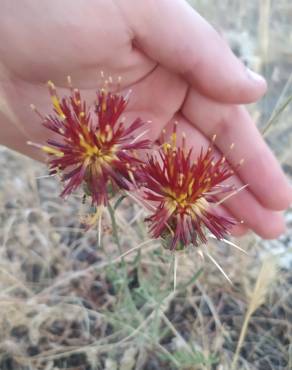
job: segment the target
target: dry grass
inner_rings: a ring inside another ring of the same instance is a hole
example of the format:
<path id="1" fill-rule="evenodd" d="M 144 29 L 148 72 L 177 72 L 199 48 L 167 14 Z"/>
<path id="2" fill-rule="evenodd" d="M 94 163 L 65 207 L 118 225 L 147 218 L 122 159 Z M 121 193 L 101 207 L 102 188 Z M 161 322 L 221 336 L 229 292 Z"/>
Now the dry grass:
<path id="1" fill-rule="evenodd" d="M 92 230 L 84 235 L 79 224 L 80 198 L 76 196 L 65 203 L 58 198 L 59 186 L 54 178 L 38 178 L 46 174 L 46 167 L 3 148 L 0 152 L 1 179 L 0 184 L 0 370 L 103 369 L 109 370 L 204 369 L 230 370 L 233 360 L 237 362 L 236 369 L 261 370 L 292 368 L 292 305 L 291 270 L 282 267 L 277 270 L 276 279 L 262 279 L 265 283 L 273 281 L 266 296 L 267 284 L 256 284 L 263 259 L 270 255 L 280 244 L 285 249 L 278 261 L 287 260 L 292 247 L 292 213 L 287 211 L 288 233 L 276 242 L 264 242 L 252 234 L 237 242 L 249 255 L 244 254 L 225 243 L 210 243 L 207 250 L 220 264 L 232 282 L 232 287 L 210 260 L 203 261 L 195 250 L 179 254 L 175 266 L 172 256 L 155 242 L 151 241 L 142 225 L 143 212 L 131 199 L 124 200 L 116 213 L 122 253 L 118 251 L 107 225 L 110 217 L 104 214 L 101 243 L 97 231 Z M 291 94 L 292 39 L 288 37 L 292 7 L 288 1 L 220 1 L 216 6 L 208 0 L 193 1 L 203 15 L 224 30 L 240 57 L 250 66 L 262 71 L 270 81 L 270 92 L 262 103 L 251 109 L 263 129 L 271 118 L 267 139 L 289 175 L 292 175 L 292 141 L 291 105 L 281 109 Z M 234 357 L 240 334 L 244 330 L 237 359 Z M 243 328 L 244 317 L 249 318 Z"/>

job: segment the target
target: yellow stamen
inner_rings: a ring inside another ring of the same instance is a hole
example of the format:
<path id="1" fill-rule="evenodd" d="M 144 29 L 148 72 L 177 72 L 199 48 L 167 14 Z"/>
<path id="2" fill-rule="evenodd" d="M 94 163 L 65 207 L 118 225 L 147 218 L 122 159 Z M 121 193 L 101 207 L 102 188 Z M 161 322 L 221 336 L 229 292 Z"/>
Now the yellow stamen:
<path id="1" fill-rule="evenodd" d="M 84 137 L 80 138 L 80 144 L 86 151 L 86 155 L 89 157 L 91 157 L 95 155 L 98 156 L 100 156 L 101 152 L 100 149 L 95 146 L 91 146 L 85 142 Z"/>
<path id="2" fill-rule="evenodd" d="M 192 179 L 188 187 L 188 194 L 191 195 L 192 194 L 193 186 L 195 181 L 196 180 Z"/>
<path id="3" fill-rule="evenodd" d="M 176 132 L 173 132 L 171 135 L 171 143 L 174 148 L 176 145 Z"/>
<path id="4" fill-rule="evenodd" d="M 65 119 L 66 117 L 61 108 L 58 97 L 57 98 L 56 90 L 55 86 L 52 81 L 48 81 L 48 85 L 51 96 L 51 99 L 54 107 L 56 111 L 60 117 L 61 119 Z"/>
<path id="5" fill-rule="evenodd" d="M 171 148 L 171 145 L 168 143 L 163 143 L 162 146 L 164 152 L 166 155 L 167 151 Z"/>
<path id="6" fill-rule="evenodd" d="M 42 146 L 41 149 L 45 152 L 49 154 L 52 154 L 58 157 L 63 157 L 64 155 L 64 153 L 56 149 L 46 146 Z"/>
<path id="7" fill-rule="evenodd" d="M 196 201 L 192 206 L 192 210 L 195 214 L 197 217 L 197 215 L 201 215 L 203 211 L 207 209 L 208 207 L 208 201 L 204 198 L 200 198 L 196 200 Z"/>

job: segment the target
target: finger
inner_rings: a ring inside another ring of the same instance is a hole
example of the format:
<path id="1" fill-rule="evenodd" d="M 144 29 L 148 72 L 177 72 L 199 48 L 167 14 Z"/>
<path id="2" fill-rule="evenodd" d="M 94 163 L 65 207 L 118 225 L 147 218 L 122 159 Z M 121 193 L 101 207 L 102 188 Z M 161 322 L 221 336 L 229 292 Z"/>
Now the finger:
<path id="1" fill-rule="evenodd" d="M 249 231 L 248 227 L 247 227 L 244 225 L 239 225 L 239 227 L 238 228 L 234 228 L 231 233 L 233 235 L 231 236 L 237 237 L 235 238 L 241 237 L 247 234 Z"/>
<path id="2" fill-rule="evenodd" d="M 244 163 L 238 170 L 239 175 L 243 182 L 249 184 L 249 189 L 262 204 L 263 206 L 276 210 L 286 209 L 292 201 L 292 189 L 281 168 L 275 157 L 261 136 L 257 128 L 245 108 L 241 106 L 222 104 L 214 101 L 204 96 L 192 89 L 189 93 L 184 105 L 183 110 L 184 115 L 206 136 L 210 138 L 215 134 L 217 135 L 216 141 L 216 145 L 226 156 L 229 162 L 235 167 L 241 159 L 244 159 Z M 234 148 L 230 151 L 230 145 L 234 142 Z"/>
<path id="3" fill-rule="evenodd" d="M 131 86 L 131 93 L 127 107 L 127 110 L 133 118 L 135 115 L 144 118 L 142 119 L 152 121 L 151 129 L 149 133 L 149 138 L 154 141 L 159 137 L 163 128 L 172 118 L 182 105 L 186 96 L 188 88 L 187 84 L 182 78 L 160 66 L 157 66 L 147 77 L 139 81 L 135 84 Z M 122 94 L 127 94 L 128 90 L 124 90 Z"/>
<path id="4" fill-rule="evenodd" d="M 247 227 L 251 229 L 264 238 L 270 239 L 279 236 L 285 229 L 283 217 L 281 213 L 272 211 L 263 207 L 248 189 L 244 189 L 235 195 L 224 201 L 223 205 L 238 221 L 242 220 Z M 210 143 L 208 139 L 201 133 L 189 122 L 185 119 L 179 116 L 178 135 L 185 131 L 188 146 L 193 148 L 194 155 L 199 154 L 201 148 L 207 149 Z M 234 176 L 225 182 L 233 185 L 238 189 L 244 185 L 237 176 Z M 167 127 L 169 133 L 172 129 L 172 123 L 171 122 Z"/>
<path id="5" fill-rule="evenodd" d="M 239 221 L 238 222 L 238 223 L 231 228 L 230 231 L 231 235 L 234 236 L 241 236 L 247 233 L 248 229 L 248 227 Z M 227 209 L 220 205 L 216 207 L 216 213 L 226 218 L 234 218 L 234 217 Z"/>
<path id="6" fill-rule="evenodd" d="M 202 93 L 216 100 L 235 103 L 246 103 L 255 101 L 265 93 L 266 83 L 262 77 L 246 69 L 244 65 L 239 61 L 219 34 L 184 0 L 158 0 L 147 2 L 147 8 L 141 6 L 140 2 L 136 2 L 127 12 L 128 21 L 133 28 L 134 38 L 134 47 L 141 49 L 152 59 L 160 63 L 164 66 L 184 76 L 188 83 L 197 88 Z"/>

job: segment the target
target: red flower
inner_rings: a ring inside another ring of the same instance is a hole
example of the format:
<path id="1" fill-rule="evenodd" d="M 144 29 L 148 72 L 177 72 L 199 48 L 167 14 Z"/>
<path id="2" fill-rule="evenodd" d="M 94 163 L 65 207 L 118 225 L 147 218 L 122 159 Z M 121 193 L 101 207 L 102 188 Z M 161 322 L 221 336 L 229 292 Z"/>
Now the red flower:
<path id="1" fill-rule="evenodd" d="M 199 242 L 206 243 L 205 228 L 209 230 L 216 238 L 222 239 L 230 227 L 236 223 L 233 219 L 227 218 L 217 214 L 214 205 L 218 201 L 215 196 L 234 189 L 233 186 L 222 185 L 221 182 L 230 177 L 233 172 L 226 163 L 224 156 L 216 160 L 211 145 L 206 152 L 202 151 L 195 162 L 192 158 L 192 150 L 186 151 L 184 143 L 182 147 L 176 147 L 176 135 L 174 131 L 172 144 L 164 143 L 160 149 L 157 156 L 149 155 L 147 163 L 141 172 L 141 180 L 145 186 L 144 195 L 145 199 L 157 205 L 157 210 L 145 220 L 150 222 L 150 231 L 155 238 L 161 237 L 167 241 L 170 249 L 181 249 L 191 244 L 198 246 Z"/>
<path id="2" fill-rule="evenodd" d="M 149 140 L 139 140 L 139 134 L 135 139 L 133 133 L 144 124 L 138 117 L 127 129 L 121 119 L 121 115 L 127 106 L 127 101 L 123 96 L 100 89 L 97 93 L 97 100 L 93 109 L 88 109 L 86 103 L 82 99 L 78 89 L 71 89 L 71 96 L 59 99 L 53 83 L 48 83 L 55 114 L 47 116 L 42 124 L 57 135 L 58 139 L 51 139 L 46 142 L 50 145 L 41 147 L 49 156 L 49 166 L 51 174 L 61 171 L 64 189 L 60 196 L 66 196 L 83 184 L 85 192 L 92 197 L 92 203 L 96 205 L 107 204 L 108 200 L 108 184 L 119 188 L 129 190 L 133 177 L 130 171 L 135 165 L 140 164 L 140 160 L 136 157 L 135 150 L 148 148 Z"/>

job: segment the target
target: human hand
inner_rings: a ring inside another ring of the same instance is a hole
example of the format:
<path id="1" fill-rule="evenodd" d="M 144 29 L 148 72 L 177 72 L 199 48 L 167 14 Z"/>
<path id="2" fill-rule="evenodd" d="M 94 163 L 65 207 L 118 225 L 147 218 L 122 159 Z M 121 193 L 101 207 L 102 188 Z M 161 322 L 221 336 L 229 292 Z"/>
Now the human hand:
<path id="1" fill-rule="evenodd" d="M 174 119 L 179 121 L 179 130 L 186 133 L 189 145 L 194 146 L 196 152 L 209 145 L 210 139 L 217 133 L 215 145 L 226 157 L 231 165 L 235 165 L 244 157 L 245 162 L 230 181 L 239 187 L 247 182 L 250 186 L 225 202 L 220 212 L 230 213 L 239 220 L 244 220 L 245 225 L 237 226 L 237 233 L 250 228 L 260 235 L 268 238 L 278 236 L 284 229 L 283 216 L 278 211 L 285 209 L 292 200 L 291 188 L 284 176 L 275 158 L 263 140 L 242 104 L 255 101 L 263 95 L 266 89 L 265 81 L 247 70 L 234 56 L 227 45 L 205 20 L 200 17 L 184 0 L 150 0 L 146 2 L 125 0 L 107 1 L 64 1 L 37 2 L 30 0 L 23 0 L 20 7 L 16 0 L 1 0 L 0 44 L 1 65 L 0 74 L 0 90 L 6 103 L 0 112 L 1 143 L 34 157 L 38 154 L 25 141 L 46 142 L 48 133 L 29 109 L 30 103 L 34 103 L 42 113 L 49 113 L 51 108 L 45 83 L 49 78 L 55 83 L 61 96 L 65 94 L 66 76 L 71 75 L 75 86 L 79 87 L 84 98 L 88 101 L 93 101 L 98 81 L 98 72 L 102 70 L 116 79 L 122 75 L 122 91 L 132 90 L 127 117 L 138 117 L 152 121 L 150 135 L 154 142 L 158 138 L 163 127 L 172 125 Z M 236 144 L 233 150 L 228 149 L 232 143 Z"/>

